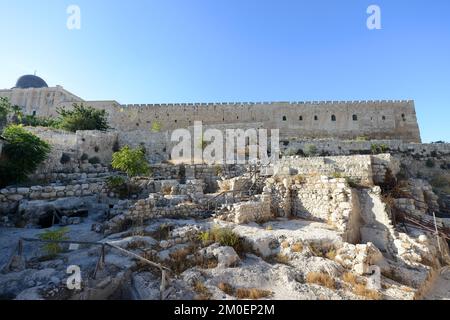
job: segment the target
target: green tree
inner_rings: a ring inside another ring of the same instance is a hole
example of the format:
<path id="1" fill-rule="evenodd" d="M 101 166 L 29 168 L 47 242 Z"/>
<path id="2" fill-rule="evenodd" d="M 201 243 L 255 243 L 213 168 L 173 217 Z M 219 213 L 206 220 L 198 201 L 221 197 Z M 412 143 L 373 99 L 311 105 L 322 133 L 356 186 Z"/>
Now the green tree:
<path id="1" fill-rule="evenodd" d="M 8 98 L 4 97 L 0 97 L 0 125 L 6 123 L 7 117 L 8 115 L 11 111 L 11 105 Z"/>
<path id="2" fill-rule="evenodd" d="M 110 128 L 107 122 L 107 114 L 105 110 L 99 110 L 94 108 L 90 106 L 86 107 L 82 104 L 77 104 L 75 103 L 72 110 L 68 110 L 61 108 L 57 109 L 57 113 L 59 114 L 59 128 L 69 131 L 74 132 L 78 130 L 96 130 L 105 131 Z"/>
<path id="3" fill-rule="evenodd" d="M 27 176 L 35 171 L 40 163 L 46 160 L 51 150 L 50 145 L 35 135 L 27 131 L 20 125 L 9 125 L 3 132 L 3 136 L 6 140 L 6 144 L 3 148 L 2 155 L 0 159 L 0 180 L 2 185 L 20 182 L 26 180 Z"/>
<path id="4" fill-rule="evenodd" d="M 145 153 L 143 148 L 139 148 L 133 149 L 128 146 L 124 146 L 120 151 L 114 153 L 112 157 L 112 168 L 125 172 L 129 177 L 133 177 L 139 175 L 145 175 L 150 173 L 150 168 L 148 163 L 145 157 Z"/>

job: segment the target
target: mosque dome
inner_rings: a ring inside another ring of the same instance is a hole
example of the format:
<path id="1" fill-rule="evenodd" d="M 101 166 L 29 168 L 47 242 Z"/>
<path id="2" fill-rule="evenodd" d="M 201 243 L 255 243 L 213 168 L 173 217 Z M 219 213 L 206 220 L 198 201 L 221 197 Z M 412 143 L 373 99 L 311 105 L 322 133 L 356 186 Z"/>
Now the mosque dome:
<path id="1" fill-rule="evenodd" d="M 35 75 L 24 75 L 19 78 L 16 83 L 15 88 L 25 89 L 30 88 L 44 88 L 48 87 L 47 83 L 41 78 Z"/>

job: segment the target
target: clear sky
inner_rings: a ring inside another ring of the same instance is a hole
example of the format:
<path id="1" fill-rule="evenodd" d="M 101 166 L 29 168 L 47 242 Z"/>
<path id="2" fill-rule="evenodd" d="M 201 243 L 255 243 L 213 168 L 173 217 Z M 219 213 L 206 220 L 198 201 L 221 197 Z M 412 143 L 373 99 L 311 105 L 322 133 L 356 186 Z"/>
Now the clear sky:
<path id="1" fill-rule="evenodd" d="M 115 100 L 124 103 L 335 100 L 414 99 L 424 142 L 450 139 L 450 1 L 446 0 L 210 0 L 161 0 L 157 1 L 121 0 L 0 0 L 0 67 L 0 88 L 11 88 L 20 75 L 36 72 L 52 86 L 58 84 L 87 100 Z M 366 27 L 367 9 L 373 3 L 381 8 L 382 30 L 370 30 Z M 77 4 L 81 10 L 81 30 L 69 30 L 66 26 L 68 5 Z"/>

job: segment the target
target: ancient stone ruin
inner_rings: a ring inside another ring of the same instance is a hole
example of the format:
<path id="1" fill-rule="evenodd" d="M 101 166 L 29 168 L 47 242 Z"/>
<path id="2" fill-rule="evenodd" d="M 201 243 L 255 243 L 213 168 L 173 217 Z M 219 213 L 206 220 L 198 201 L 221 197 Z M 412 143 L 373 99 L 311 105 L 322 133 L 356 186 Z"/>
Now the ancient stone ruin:
<path id="1" fill-rule="evenodd" d="M 75 101 L 108 111 L 109 130 L 68 132 L 44 127 L 25 128 L 51 145 L 52 153 L 23 184 L 7 186 L 0 190 L 0 299 L 171 299 L 381 299 L 448 299 L 450 283 L 449 263 L 450 219 L 450 143 L 422 144 L 412 101 L 305 102 L 281 103 L 231 103 L 125 106 L 113 101 L 85 101 L 60 87 L 0 89 L 0 95 L 21 107 L 25 114 L 54 117 L 57 106 L 69 108 Z M 228 128 L 280 128 L 281 156 L 268 164 L 255 163 L 235 164 L 173 163 L 170 158 L 173 143 L 169 136 L 174 129 L 191 127 L 196 120 L 223 131 Z M 111 167 L 112 154 L 126 145 L 143 148 L 152 173 L 131 178 L 127 186 L 113 184 L 114 178 L 126 176 Z M 0 149 L 8 141 L 0 140 Z"/>

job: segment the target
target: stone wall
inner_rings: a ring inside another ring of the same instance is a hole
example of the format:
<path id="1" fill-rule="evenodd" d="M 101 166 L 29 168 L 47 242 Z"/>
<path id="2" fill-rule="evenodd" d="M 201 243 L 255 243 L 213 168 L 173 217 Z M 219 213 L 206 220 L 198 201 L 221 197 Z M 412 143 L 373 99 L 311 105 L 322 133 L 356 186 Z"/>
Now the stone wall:
<path id="1" fill-rule="evenodd" d="M 161 196 L 156 194 L 151 194 L 149 198 L 139 200 L 128 208 L 125 212 L 114 217 L 103 225 L 105 234 L 115 233 L 121 231 L 122 228 L 129 223 L 143 221 L 148 219 L 165 218 L 170 218 L 195 217 L 200 216 L 202 212 L 195 203 L 184 202 L 171 206 L 163 205 L 165 206 L 157 206 Z"/>
<path id="2" fill-rule="evenodd" d="M 292 215 L 308 218 L 314 218 L 326 221 L 331 225 L 335 226 L 339 231 L 344 233 L 346 241 L 356 244 L 360 237 L 359 233 L 360 221 L 360 208 L 357 193 L 346 183 L 345 179 L 331 179 L 324 177 L 309 179 L 305 182 L 298 181 L 291 187 L 292 191 Z"/>
<path id="3" fill-rule="evenodd" d="M 316 147 L 318 155 L 324 154 L 336 156 L 343 155 L 364 154 L 372 154 L 372 146 L 384 146 L 388 149 L 385 151 L 392 153 L 404 153 L 414 155 L 419 155 L 428 156 L 433 154 L 444 155 L 450 155 L 450 143 L 431 143 L 427 144 L 417 143 L 406 143 L 398 139 L 390 140 L 380 140 L 362 141 L 354 140 L 350 141 L 331 139 L 333 140 L 321 139 L 314 140 L 296 139 L 294 140 L 286 140 L 282 141 L 281 145 L 284 149 L 286 153 L 296 154 L 300 150 L 305 150 L 308 145 L 313 145 Z"/>
<path id="4" fill-rule="evenodd" d="M 160 123 L 162 131 L 168 131 L 180 128 L 186 128 L 192 125 L 194 121 L 202 121 L 207 125 L 235 124 L 238 129 L 240 124 L 261 122 L 265 129 L 280 129 L 281 137 L 297 137 L 354 139 L 355 137 L 364 135 L 371 138 L 386 139 L 399 139 L 412 142 L 420 142 L 420 134 L 413 101 L 348 101 L 270 102 L 240 103 L 198 103 L 176 104 L 121 105 L 114 101 L 84 101 L 60 87 L 55 88 L 0 90 L 0 96 L 5 96 L 10 98 L 14 104 L 24 107 L 27 114 L 34 112 L 39 115 L 55 116 L 57 107 L 63 107 L 70 108 L 74 101 L 82 102 L 95 108 L 104 109 L 108 112 L 110 122 L 112 127 L 121 131 L 149 130 L 154 122 Z"/>
<path id="5" fill-rule="evenodd" d="M 75 196 L 80 197 L 96 195 L 107 195 L 107 190 L 103 181 L 98 181 L 96 182 L 89 182 L 72 184 L 60 185 L 35 186 L 29 187 L 9 187 L 0 190 L 0 215 L 8 214 L 15 210 L 22 201 L 33 200 L 46 200 L 50 201 L 56 199 Z"/>
<path id="6" fill-rule="evenodd" d="M 388 154 L 382 154 L 380 155 L 360 155 L 346 156 L 324 157 L 313 157 L 305 158 L 297 156 L 293 157 L 284 157 L 275 163 L 273 167 L 275 175 L 301 175 L 308 176 L 315 175 L 317 176 L 324 175 L 337 178 L 343 177 L 348 178 L 363 185 L 371 186 L 375 183 L 383 182 L 388 168 L 394 176 L 400 169 L 399 163 L 395 158 Z"/>

